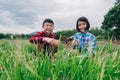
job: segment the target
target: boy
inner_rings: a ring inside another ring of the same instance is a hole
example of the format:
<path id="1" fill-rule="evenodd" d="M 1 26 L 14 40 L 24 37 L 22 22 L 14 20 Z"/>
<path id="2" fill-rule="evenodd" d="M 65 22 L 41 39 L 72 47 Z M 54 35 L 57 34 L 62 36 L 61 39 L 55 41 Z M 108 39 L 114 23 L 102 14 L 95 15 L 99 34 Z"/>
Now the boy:
<path id="1" fill-rule="evenodd" d="M 76 34 L 75 33 L 73 37 L 74 39 L 72 43 L 73 48 L 74 48 L 79 45 L 79 49 L 81 53 L 82 50 L 84 53 L 84 55 L 88 55 L 90 53 L 94 54 L 92 55 L 95 56 L 96 44 L 96 39 L 94 35 L 88 32 L 88 31 L 90 27 L 90 25 L 88 19 L 85 17 L 81 17 L 77 20 L 76 24 L 76 28 L 78 32 Z"/>
<path id="2" fill-rule="evenodd" d="M 38 44 L 38 49 L 40 52 L 43 48 L 43 50 L 44 56 L 46 51 L 48 52 L 48 56 L 50 52 L 53 53 L 57 51 L 58 42 L 59 41 L 55 39 L 55 35 L 53 33 L 54 26 L 54 22 L 50 19 L 45 19 L 43 22 L 42 26 L 43 30 L 43 31 L 37 33 L 33 36 L 30 38 L 30 43 L 34 44 Z M 36 52 L 35 50 L 35 54 L 36 56 Z"/>

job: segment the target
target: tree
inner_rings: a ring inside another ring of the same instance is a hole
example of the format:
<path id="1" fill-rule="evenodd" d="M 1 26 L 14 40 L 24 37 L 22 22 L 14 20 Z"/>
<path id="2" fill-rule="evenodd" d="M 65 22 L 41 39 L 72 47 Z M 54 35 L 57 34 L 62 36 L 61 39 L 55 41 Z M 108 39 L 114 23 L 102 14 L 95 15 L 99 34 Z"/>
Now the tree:
<path id="1" fill-rule="evenodd" d="M 103 33 L 104 32 L 100 29 L 96 28 L 92 28 L 88 31 L 91 33 L 95 35 L 96 37 Z"/>
<path id="2" fill-rule="evenodd" d="M 116 0 L 115 5 L 116 5 L 120 4 L 120 0 Z"/>
<path id="3" fill-rule="evenodd" d="M 74 36 L 72 35 L 76 33 L 76 30 L 74 29 L 72 30 L 65 30 L 56 32 L 55 31 L 56 39 L 59 39 L 60 35 L 63 36 Z"/>
<path id="4" fill-rule="evenodd" d="M 110 28 L 113 28 L 120 29 L 120 22 L 119 24 L 120 20 L 120 4 L 118 5 L 116 5 L 111 9 L 110 10 L 104 17 L 104 22 L 103 20 L 102 27 L 101 28 L 106 30 Z"/>
<path id="5" fill-rule="evenodd" d="M 11 39 L 11 35 L 12 35 L 14 34 L 8 33 L 4 36 L 8 39 Z"/>
<path id="6" fill-rule="evenodd" d="M 0 33 L 0 39 L 6 38 L 4 37 L 6 36 L 2 33 Z"/>
<path id="7" fill-rule="evenodd" d="M 25 38 L 25 34 L 21 34 L 21 38 Z"/>
<path id="8" fill-rule="evenodd" d="M 106 15 L 104 17 L 104 22 L 103 20 L 101 28 L 104 29 L 106 34 L 110 34 L 108 35 L 110 36 L 114 35 L 118 40 L 120 37 L 120 0 L 116 0 L 114 7 L 110 9 Z"/>

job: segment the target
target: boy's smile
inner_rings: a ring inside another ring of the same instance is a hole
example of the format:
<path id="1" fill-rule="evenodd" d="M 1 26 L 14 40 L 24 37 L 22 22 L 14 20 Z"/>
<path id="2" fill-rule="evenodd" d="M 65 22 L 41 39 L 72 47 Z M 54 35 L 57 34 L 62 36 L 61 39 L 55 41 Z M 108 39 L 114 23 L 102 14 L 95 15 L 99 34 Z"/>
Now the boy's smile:
<path id="1" fill-rule="evenodd" d="M 54 28 L 54 25 L 51 23 L 46 22 L 43 26 L 43 30 L 48 34 L 52 33 Z"/>

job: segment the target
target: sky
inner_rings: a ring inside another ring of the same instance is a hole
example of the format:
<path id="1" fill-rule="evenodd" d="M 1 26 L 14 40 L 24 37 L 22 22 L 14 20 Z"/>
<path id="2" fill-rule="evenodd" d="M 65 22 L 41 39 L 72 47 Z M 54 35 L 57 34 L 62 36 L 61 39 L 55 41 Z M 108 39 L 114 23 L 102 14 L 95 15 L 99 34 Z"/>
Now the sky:
<path id="1" fill-rule="evenodd" d="M 28 34 L 32 32 L 40 31 L 44 30 L 42 28 L 42 23 L 44 19 L 49 18 L 53 20 L 55 24 L 54 25 L 54 32 L 65 30 L 68 30 L 75 29 L 76 25 L 76 22 L 79 17 L 83 16 L 87 17 L 90 23 L 92 29 L 93 28 L 100 28 L 104 19 L 104 17 L 111 8 L 113 7 L 116 0 L 0 0 L 0 33 L 13 33 L 22 34 L 20 33 Z"/>

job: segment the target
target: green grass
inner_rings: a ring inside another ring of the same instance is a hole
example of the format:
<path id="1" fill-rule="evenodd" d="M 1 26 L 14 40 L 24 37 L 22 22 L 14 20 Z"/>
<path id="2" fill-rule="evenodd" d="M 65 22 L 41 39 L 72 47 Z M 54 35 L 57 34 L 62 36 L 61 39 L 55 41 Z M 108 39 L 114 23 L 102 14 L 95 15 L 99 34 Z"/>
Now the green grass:
<path id="1" fill-rule="evenodd" d="M 42 55 L 38 55 L 35 57 L 32 51 L 32 50 L 34 46 L 29 43 L 28 40 L 0 40 L 0 80 L 120 80 L 120 46 L 114 45 L 109 42 L 110 41 L 102 42 L 98 42 L 97 50 L 96 55 L 97 56 L 93 58 L 90 54 L 88 58 L 79 56 L 82 55 L 82 53 L 78 53 L 78 51 L 74 51 L 71 49 L 66 49 L 62 48 L 62 45 L 59 46 L 58 51 L 51 59 L 47 56 L 43 56 L 42 53 L 38 53 Z"/>

